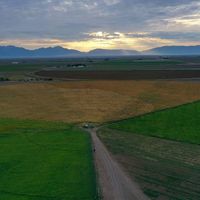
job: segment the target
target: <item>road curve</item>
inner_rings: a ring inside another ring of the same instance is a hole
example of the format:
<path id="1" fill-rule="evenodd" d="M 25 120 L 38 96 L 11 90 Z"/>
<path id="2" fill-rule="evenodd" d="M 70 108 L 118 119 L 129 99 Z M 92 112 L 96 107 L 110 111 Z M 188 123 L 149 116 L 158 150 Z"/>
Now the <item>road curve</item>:
<path id="1" fill-rule="evenodd" d="M 95 162 L 99 178 L 101 189 L 102 195 L 104 200 L 146 200 L 148 199 L 143 193 L 137 184 L 132 181 L 124 172 L 119 165 L 112 157 L 103 144 L 97 136 L 96 131 L 98 130 L 94 129 L 90 129 L 89 131 L 91 134 L 92 139 L 93 143 L 93 146 L 95 150 L 94 154 Z"/>

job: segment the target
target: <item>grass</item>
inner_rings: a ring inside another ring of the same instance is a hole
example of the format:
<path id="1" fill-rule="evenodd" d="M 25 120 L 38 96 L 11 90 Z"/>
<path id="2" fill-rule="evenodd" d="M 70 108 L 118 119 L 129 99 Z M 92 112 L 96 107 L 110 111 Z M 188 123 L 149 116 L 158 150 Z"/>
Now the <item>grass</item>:
<path id="1" fill-rule="evenodd" d="M 174 106 L 200 99 L 200 92 L 196 92 L 200 90 L 200 84 L 193 82 L 181 82 L 159 81 L 69 81 L 65 82 L 53 83 L 24 84 L 8 85 L 0 86 L 0 117 L 9 117 L 23 119 L 50 120 L 55 121 L 63 121 L 71 123 L 79 123 L 87 121 L 96 122 L 103 122 L 117 120 L 131 117 L 156 110 Z"/>
<path id="2" fill-rule="evenodd" d="M 151 58 L 145 57 L 147 58 L 127 57 L 117 57 L 115 58 L 111 58 L 107 59 L 103 58 L 62 58 L 48 59 L 50 58 L 42 59 L 24 59 L 0 60 L 0 72 L 3 77 L 9 78 L 9 80 L 25 80 L 30 78 L 30 74 L 32 78 L 35 72 L 46 69 L 58 70 L 81 71 L 95 71 L 116 70 L 127 70 L 125 71 L 134 70 L 174 70 L 199 69 L 195 66 L 190 66 L 191 61 L 193 64 L 194 62 L 199 63 L 199 59 L 189 58 L 189 61 L 185 58 L 173 58 L 167 59 Z M 88 67 L 80 68 L 68 67 L 72 64 L 84 64 Z M 17 61 L 19 64 L 12 64 Z"/>
<path id="3" fill-rule="evenodd" d="M 10 60 L 0 60 L 0 72 L 11 72 L 15 73 L 20 72 L 20 73 L 25 72 L 32 72 L 43 69 L 44 68 L 62 66 L 64 66 L 70 63 L 72 63 L 75 61 L 68 59 L 30 59 L 14 59 Z M 17 61 L 19 63 L 17 64 L 12 64 L 13 61 Z M 79 61 L 77 58 L 77 62 Z"/>
<path id="4" fill-rule="evenodd" d="M 96 185 L 91 148 L 90 137 L 89 135 L 72 126 L 59 122 L 40 122 L 28 120 L 22 121 L 23 120 L 0 119 L 0 200 L 39 200 L 58 199 L 77 200 L 81 199 L 94 200 L 96 197 Z"/>
<path id="5" fill-rule="evenodd" d="M 92 63 L 86 63 L 88 67 L 82 68 L 77 70 L 84 71 L 96 71 L 115 70 L 128 70 L 126 71 L 133 70 L 145 70 L 167 69 L 178 69 L 181 67 L 177 65 L 184 63 L 185 62 L 180 61 L 172 60 L 165 61 L 167 60 L 137 60 L 129 58 L 123 58 L 119 59 L 115 59 L 107 61 L 101 60 L 94 60 L 94 62 Z M 68 70 L 72 70 L 75 71 L 78 69 L 68 68 Z M 184 67 L 181 68 L 184 69 Z"/>
<path id="6" fill-rule="evenodd" d="M 132 133 L 102 128 L 98 134 L 100 138 L 112 153 L 117 161 L 119 162 L 132 178 L 138 182 L 141 188 L 148 197 L 153 200 L 159 199 L 182 200 L 189 199 L 196 200 L 200 199 L 200 183 L 199 185 L 200 177 L 200 146 L 192 144 L 172 141 L 144 135 L 134 134 Z"/>
<path id="7" fill-rule="evenodd" d="M 124 120 L 113 124 L 108 127 L 123 131 L 131 132 L 145 135 L 158 137 L 162 138 L 191 143 L 200 144 L 200 101 L 197 102 L 162 111 L 152 113 L 130 119 Z"/>
<path id="8" fill-rule="evenodd" d="M 43 68 L 45 67 L 41 65 L 27 64 L 22 64 L 16 65 L 12 64 L 14 65 L 10 64 L 3 64 L 5 65 L 0 65 L 0 72 L 27 72 L 41 70 Z"/>
<path id="9" fill-rule="evenodd" d="M 172 69 L 176 68 L 187 69 L 189 68 L 184 66 L 180 67 L 179 65 L 182 64 L 186 63 L 186 62 L 180 59 L 161 60 L 153 59 L 148 59 L 146 58 L 141 60 L 137 60 L 137 58 L 131 57 L 125 57 L 123 58 L 114 58 L 110 59 L 98 58 L 89 59 L 85 58 L 78 58 L 72 59 L 68 58 L 64 59 L 19 59 L 16 60 L 20 63 L 16 64 L 12 64 L 12 61 L 16 61 L 14 60 L 0 60 L 0 72 L 32 72 L 36 71 L 41 70 L 44 68 L 51 68 L 55 69 L 55 67 L 58 67 L 58 69 L 65 70 L 101 70 L 122 70 L 153 69 Z M 75 64 L 78 63 L 86 64 L 88 66 L 82 69 L 78 68 L 71 68 L 67 65 L 71 64 Z"/>

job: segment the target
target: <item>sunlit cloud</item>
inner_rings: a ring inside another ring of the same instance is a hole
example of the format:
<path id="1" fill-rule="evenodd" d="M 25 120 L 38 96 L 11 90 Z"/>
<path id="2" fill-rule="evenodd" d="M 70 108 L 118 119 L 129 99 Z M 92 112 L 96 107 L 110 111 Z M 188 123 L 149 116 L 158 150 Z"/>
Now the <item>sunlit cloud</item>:
<path id="1" fill-rule="evenodd" d="M 25 48 L 33 49 L 38 47 L 61 46 L 62 46 L 66 48 L 75 49 L 83 51 L 89 51 L 93 49 L 99 48 L 106 49 L 130 49 L 145 50 L 152 47 L 156 47 L 162 45 L 168 45 L 173 43 L 173 41 L 169 39 L 162 39 L 157 37 L 153 37 L 147 34 L 135 33 L 136 37 L 133 37 L 133 33 L 124 33 L 116 32 L 112 33 L 102 32 L 95 32 L 91 33 L 88 33 L 88 37 L 87 37 L 83 40 L 73 41 L 69 41 L 58 39 L 49 39 L 35 40 L 37 39 L 31 40 L 21 40 L 23 39 L 15 40 L 4 40 L 0 41 L 0 45 L 6 45 L 11 44 L 19 46 L 21 46 L 22 43 Z M 141 37 L 138 36 L 141 35 Z"/>
<path id="2" fill-rule="evenodd" d="M 87 35 L 92 38 L 99 40 L 104 39 L 112 40 L 113 39 L 121 38 L 125 36 L 123 33 L 117 32 L 111 33 L 99 31 L 98 32 L 94 32 L 86 34 Z"/>
<path id="3" fill-rule="evenodd" d="M 197 14 L 186 16 L 173 19 L 171 21 L 177 24 L 178 24 L 188 27 L 194 26 L 198 26 L 200 29 L 200 13 L 198 14 Z"/>
<path id="4" fill-rule="evenodd" d="M 93 32 L 88 34 L 90 37 L 90 39 L 86 41 L 81 41 L 81 43 L 89 42 L 91 44 L 88 46 L 93 46 L 97 48 L 106 48 L 111 49 L 115 48 L 120 49 L 130 49 L 145 50 L 149 48 L 162 45 L 167 45 L 172 44 L 175 42 L 173 40 L 167 39 L 162 39 L 158 37 L 154 37 L 150 34 L 152 33 L 144 32 L 134 32 L 128 33 L 116 32 L 112 33 L 104 32 Z"/>

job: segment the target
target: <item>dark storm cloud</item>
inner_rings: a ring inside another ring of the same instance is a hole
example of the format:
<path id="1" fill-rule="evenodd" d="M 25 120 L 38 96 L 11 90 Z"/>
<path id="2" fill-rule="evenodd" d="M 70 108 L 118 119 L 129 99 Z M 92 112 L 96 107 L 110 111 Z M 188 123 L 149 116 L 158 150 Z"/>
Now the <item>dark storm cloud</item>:
<path id="1" fill-rule="evenodd" d="M 0 39 L 32 39 L 55 38 L 69 41 L 86 39 L 92 37 L 86 34 L 88 33 L 102 31 L 110 33 L 119 32 L 127 33 L 132 32 L 147 32 L 153 37 L 157 37 L 169 39 L 176 39 L 180 37 L 186 40 L 194 39 L 193 36 L 198 39 L 199 37 L 198 30 L 200 27 L 192 27 L 191 21 L 193 17 L 195 21 L 200 15 L 199 11 L 200 7 L 199 0 L 114 0 L 0 0 Z M 192 33 L 188 31 L 188 26 L 181 23 L 185 16 L 189 23 L 190 22 Z M 139 37 L 138 33 L 136 33 L 135 37 Z M 178 24 L 176 19 L 179 19 Z"/>

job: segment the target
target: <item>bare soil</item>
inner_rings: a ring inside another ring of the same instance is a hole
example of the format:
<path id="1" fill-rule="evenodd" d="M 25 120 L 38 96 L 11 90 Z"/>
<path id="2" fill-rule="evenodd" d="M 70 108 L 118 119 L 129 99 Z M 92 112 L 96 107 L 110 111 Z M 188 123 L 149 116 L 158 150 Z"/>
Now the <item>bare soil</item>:
<path id="1" fill-rule="evenodd" d="M 60 71 L 56 70 L 48 71 L 43 70 L 43 71 L 36 72 L 36 75 L 40 76 L 56 78 L 72 79 L 79 80 L 131 80 L 145 80 L 166 79 L 170 79 L 189 78 L 200 78 L 200 70 L 142 70 L 122 71 L 118 70 L 114 71 Z"/>

